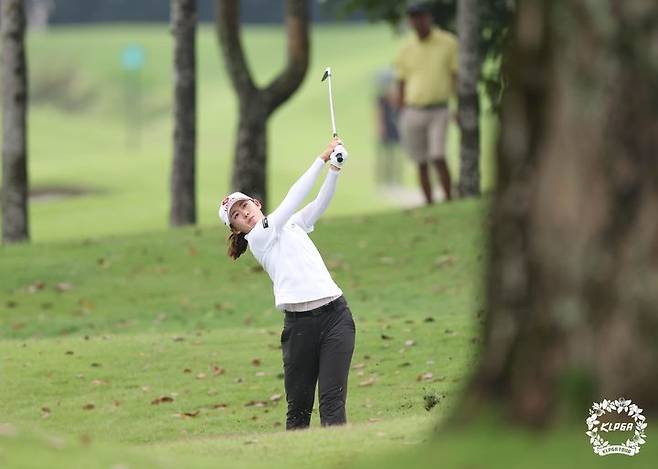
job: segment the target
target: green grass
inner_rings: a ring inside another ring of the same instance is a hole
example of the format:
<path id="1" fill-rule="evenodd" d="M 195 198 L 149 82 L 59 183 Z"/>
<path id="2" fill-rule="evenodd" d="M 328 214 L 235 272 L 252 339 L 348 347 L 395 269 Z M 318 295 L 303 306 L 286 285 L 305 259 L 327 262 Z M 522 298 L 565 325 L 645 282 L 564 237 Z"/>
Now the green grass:
<path id="1" fill-rule="evenodd" d="M 651 440 L 636 457 L 594 455 L 584 433 L 585 408 L 582 427 L 564 427 L 545 434 L 532 434 L 485 419 L 468 428 L 435 429 L 454 409 L 478 352 L 478 329 L 482 300 L 481 275 L 484 259 L 484 201 L 461 201 L 453 204 L 362 216 L 323 218 L 312 236 L 350 304 L 357 327 L 357 343 L 349 382 L 347 427 L 319 428 L 316 402 L 310 431 L 284 432 L 285 402 L 269 399 L 284 392 L 279 342 L 282 318 L 272 305 L 271 283 L 249 254 L 235 263 L 224 256 L 224 228 L 195 228 L 100 239 L 2 247 L 0 270 L 0 467 L 165 467 L 339 467 L 382 468 L 479 467 L 649 467 L 657 452 Z M 424 407 L 426 395 L 440 396 L 439 404 L 427 412 Z M 151 403 L 162 396 L 173 397 L 173 402 Z M 266 401 L 263 407 L 246 405 L 253 401 Z M 430 372 L 432 378 L 418 381 L 420 375 Z M 360 384 L 375 377 L 372 385 Z"/>
<path id="2" fill-rule="evenodd" d="M 313 437 L 300 437 L 308 443 L 298 448 L 298 440 L 282 431 L 286 405 L 281 401 L 258 407 L 245 405 L 284 393 L 279 343 L 282 317 L 274 308 L 270 280 L 249 254 L 233 263 L 224 254 L 224 227 L 188 229 L 94 240 L 3 247 L 1 252 L 0 351 L 3 384 L 0 388 L 0 421 L 12 423 L 26 439 L 62 434 L 74 449 L 82 437 L 111 452 L 133 446 L 139 455 L 179 454 L 178 460 L 188 465 L 204 454 L 227 461 L 248 451 L 252 462 L 262 458 L 252 448 L 275 453 L 282 465 L 286 454 L 313 449 Z M 396 435 L 395 447 L 426 438 L 425 430 L 451 407 L 475 355 L 476 318 L 481 300 L 479 284 L 471 280 L 482 264 L 482 203 L 473 202 L 364 216 L 321 219 L 312 236 L 350 304 L 357 326 L 357 345 L 352 364 L 348 413 L 353 430 L 320 433 L 346 451 L 324 450 L 328 465 L 365 449 L 376 453 L 391 446 L 389 439 L 376 436 L 377 432 Z M 29 460 L 19 436 L 0 440 L 1 452 Z M 423 409 L 425 394 L 446 395 L 430 413 Z M 165 394 L 175 401 L 154 405 L 150 402 Z M 419 374 L 433 373 L 430 380 L 418 380 Z M 316 411 L 312 426 L 320 431 Z M 182 412 L 199 414 L 181 419 Z M 371 377 L 375 384 L 359 386 Z M 226 371 L 215 376 L 215 367 Z"/>
<path id="3" fill-rule="evenodd" d="M 29 171 L 32 188 L 57 185 L 81 187 L 94 191 L 87 196 L 30 204 L 31 235 L 35 242 L 72 239 L 126 233 L 141 233 L 166 228 L 168 218 L 171 148 L 172 40 L 167 26 L 112 26 L 96 27 L 66 27 L 28 36 L 29 70 L 33 99 L 29 116 Z M 385 25 L 314 26 L 313 30 L 311 65 L 302 87 L 271 119 L 268 130 L 269 167 L 268 182 L 271 205 L 280 201 L 289 187 L 325 146 L 330 134 L 326 87 L 319 79 L 326 64 L 333 67 L 338 128 L 352 155 L 333 205 L 334 214 L 363 214 L 395 208 L 397 201 L 381 195 L 375 182 L 374 73 L 391 62 L 401 40 Z M 216 204 L 227 193 L 235 138 L 236 100 L 226 75 L 213 28 L 202 25 L 198 38 L 198 212 L 201 226 L 217 224 Z M 285 33 L 277 27 L 246 27 L 244 41 L 250 65 L 259 84 L 265 83 L 281 70 L 285 60 Z M 120 67 L 121 49 L 131 43 L 139 43 L 146 49 L 146 64 L 141 74 L 141 146 L 127 146 L 126 78 Z M 483 116 L 483 187 L 490 188 L 492 180 L 491 156 L 495 131 L 495 120 L 489 115 Z M 450 129 L 449 160 L 453 175 L 457 175 L 457 131 Z M 404 158 L 405 185 L 417 191 L 415 168 Z"/>

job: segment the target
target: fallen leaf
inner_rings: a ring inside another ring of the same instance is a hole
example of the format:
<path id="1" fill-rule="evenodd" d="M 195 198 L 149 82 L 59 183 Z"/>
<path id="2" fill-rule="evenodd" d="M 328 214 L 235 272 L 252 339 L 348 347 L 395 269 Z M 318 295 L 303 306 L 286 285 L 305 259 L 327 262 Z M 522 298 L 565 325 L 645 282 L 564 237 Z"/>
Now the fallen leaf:
<path id="1" fill-rule="evenodd" d="M 366 366 L 365 365 L 364 363 L 358 363 L 352 366 L 354 367 L 352 368 L 357 369 L 362 369 Z"/>
<path id="2" fill-rule="evenodd" d="M 96 406 L 92 403 L 88 403 L 81 408 L 84 410 L 93 410 L 95 407 Z"/>
<path id="3" fill-rule="evenodd" d="M 436 259 L 434 264 L 437 268 L 448 267 L 454 265 L 456 259 L 454 256 L 450 255 L 445 255 L 447 256 L 440 256 L 440 257 Z"/>
<path id="4" fill-rule="evenodd" d="M 275 394 L 271 396 L 270 397 L 270 401 L 274 402 L 278 402 L 281 399 L 282 395 L 283 394 Z"/>
<path id="5" fill-rule="evenodd" d="M 435 319 L 432 317 L 426 317 L 424 320 L 424 322 L 435 322 Z"/>
<path id="6" fill-rule="evenodd" d="M 254 366 L 260 366 L 262 362 L 261 363 L 261 359 L 257 358 L 253 358 L 255 359 L 252 359 L 251 364 Z"/>
<path id="7" fill-rule="evenodd" d="M 38 281 L 28 286 L 27 289 L 28 293 L 33 294 L 44 289 L 45 287 L 45 283 L 41 281 Z"/>
<path id="8" fill-rule="evenodd" d="M 375 377 L 371 377 L 359 383 L 359 386 L 369 386 L 375 383 L 376 379 Z"/>
<path id="9" fill-rule="evenodd" d="M 255 373 L 255 376 L 260 377 L 262 377 L 266 375 L 267 374 L 263 371 L 259 371 Z"/>
<path id="10" fill-rule="evenodd" d="M 201 410 L 197 410 L 193 412 L 183 412 L 177 415 L 184 419 L 187 418 L 193 418 L 199 415 L 200 411 Z"/>
<path id="11" fill-rule="evenodd" d="M 56 284 L 55 289 L 60 292 L 64 292 L 69 291 L 73 288 L 73 285 L 69 283 L 65 282 L 60 283 Z"/>
<path id="12" fill-rule="evenodd" d="M 416 380 L 419 381 L 427 381 L 432 379 L 433 375 L 433 373 L 429 372 L 425 372 L 427 373 L 422 373 L 417 376 Z"/>
<path id="13" fill-rule="evenodd" d="M 41 408 L 42 412 L 41 417 L 44 419 L 49 418 L 51 413 L 51 411 L 47 406 L 46 408 L 45 406 Z"/>
<path id="14" fill-rule="evenodd" d="M 207 392 L 207 393 L 209 396 L 216 395 L 218 393 L 216 389 L 209 389 Z"/>
<path id="15" fill-rule="evenodd" d="M 216 376 L 221 375 L 225 373 L 225 369 L 217 366 L 213 366 L 213 375 Z"/>
<path id="16" fill-rule="evenodd" d="M 211 407 L 214 409 L 222 409 L 227 408 L 227 404 L 221 403 L 219 404 L 215 404 Z"/>
<path id="17" fill-rule="evenodd" d="M 196 375 L 196 379 L 204 379 L 206 378 L 206 374 L 201 372 Z"/>
<path id="18" fill-rule="evenodd" d="M 246 407 L 264 407 L 267 405 L 267 401 L 261 401 L 263 400 L 255 401 L 257 400 L 252 400 L 245 404 Z"/>
<path id="19" fill-rule="evenodd" d="M 406 367 L 411 366 L 411 363 L 409 362 L 404 362 L 400 364 L 399 367 Z"/>
<path id="20" fill-rule="evenodd" d="M 417 343 L 413 340 L 406 340 L 405 342 L 405 346 L 408 347 L 414 346 Z"/>
<path id="21" fill-rule="evenodd" d="M 152 405 L 158 405 L 162 403 L 170 403 L 174 401 L 174 400 L 172 397 L 168 396 L 162 396 L 157 398 L 152 401 L 151 402 Z"/>
<path id="22" fill-rule="evenodd" d="M 64 353 L 67 355 L 73 355 L 74 353 L 73 351 L 69 350 Z"/>
<path id="23" fill-rule="evenodd" d="M 190 373 L 193 371 L 189 368 L 186 368 L 182 371 L 185 373 Z"/>
<path id="24" fill-rule="evenodd" d="M 391 340 L 394 338 L 390 336 L 385 334 L 381 334 L 381 339 L 386 340 Z"/>

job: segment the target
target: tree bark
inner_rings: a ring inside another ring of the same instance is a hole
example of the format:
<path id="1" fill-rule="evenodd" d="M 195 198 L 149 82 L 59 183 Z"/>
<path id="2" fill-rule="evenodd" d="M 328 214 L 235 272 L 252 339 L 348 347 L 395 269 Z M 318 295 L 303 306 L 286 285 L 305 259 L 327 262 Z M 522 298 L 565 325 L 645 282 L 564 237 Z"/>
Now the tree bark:
<path id="1" fill-rule="evenodd" d="M 217 20 L 217 32 L 228 74 L 239 101 L 239 120 L 231 185 L 232 190 L 244 192 L 258 199 L 263 203 L 264 211 L 267 210 L 267 189 L 266 185 L 267 163 L 267 122 L 271 114 L 295 92 L 301 84 L 307 71 L 309 59 L 309 9 L 307 0 L 286 0 L 286 24 L 288 40 L 287 66 L 271 83 L 260 89 L 254 83 L 245 58 L 240 38 L 239 11 L 239 0 L 216 0 Z"/>
<path id="2" fill-rule="evenodd" d="M 195 192 L 196 170 L 195 164 L 196 152 L 196 35 L 197 11 L 196 0 L 171 0 L 171 25 L 174 38 L 174 74 L 175 78 L 174 95 L 174 153 L 171 178 L 171 197 L 170 226 L 180 226 L 196 223 L 196 207 Z"/>
<path id="3" fill-rule="evenodd" d="M 480 149 L 479 106 L 478 84 L 481 66 L 481 61 L 479 55 L 479 46 L 480 26 L 478 4 L 477 0 L 458 0 L 457 9 L 457 25 L 459 41 L 458 101 L 459 101 L 458 119 L 461 131 L 460 148 L 460 169 L 459 192 L 462 197 L 476 196 L 480 194 L 480 173 L 479 169 Z"/>
<path id="4" fill-rule="evenodd" d="M 2 158 L 3 162 L 1 202 L 2 210 L 2 239 L 4 243 L 11 243 L 29 240 L 28 195 L 27 146 L 26 140 L 28 91 L 27 84 L 27 66 L 25 56 L 25 8 L 23 0 L 2 0 L 2 27 L 3 123 Z"/>
<path id="5" fill-rule="evenodd" d="M 590 402 L 625 397 L 649 412 L 658 412 L 658 178 L 657 150 L 658 146 L 658 55 L 655 43 L 658 32 L 658 5 L 654 2 L 562 0 L 520 1 L 509 65 L 510 86 L 503 101 L 502 130 L 498 159 L 497 187 L 493 203 L 485 340 L 479 365 L 467 390 L 463 409 L 474 409 L 481 402 L 501 403 L 513 418 L 526 424 L 542 426 L 563 415 L 575 393 L 564 394 L 564 383 L 577 383 L 583 419 Z"/>

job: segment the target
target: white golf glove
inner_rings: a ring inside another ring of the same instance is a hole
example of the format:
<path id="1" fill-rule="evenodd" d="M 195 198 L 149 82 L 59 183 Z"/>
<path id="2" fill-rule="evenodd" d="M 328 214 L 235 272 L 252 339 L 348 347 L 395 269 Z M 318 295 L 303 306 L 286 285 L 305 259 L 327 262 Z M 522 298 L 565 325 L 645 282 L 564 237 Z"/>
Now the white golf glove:
<path id="1" fill-rule="evenodd" d="M 343 145 L 339 144 L 340 145 L 336 145 L 334 149 L 330 155 L 330 163 L 336 167 L 341 168 L 347 159 L 348 153 L 346 149 Z"/>

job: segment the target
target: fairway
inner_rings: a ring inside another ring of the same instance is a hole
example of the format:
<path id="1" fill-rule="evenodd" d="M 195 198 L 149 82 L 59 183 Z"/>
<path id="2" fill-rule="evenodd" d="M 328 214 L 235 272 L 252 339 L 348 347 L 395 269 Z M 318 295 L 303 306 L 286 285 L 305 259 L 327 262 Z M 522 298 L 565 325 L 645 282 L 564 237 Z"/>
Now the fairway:
<path id="1" fill-rule="evenodd" d="M 316 454 L 321 465 L 353 461 L 358 453 L 373 454 L 426 441 L 433 425 L 452 408 L 477 351 L 477 326 L 481 302 L 480 285 L 472 280 L 483 264 L 482 203 L 470 201 L 435 207 L 362 216 L 321 219 L 312 235 L 332 274 L 347 296 L 357 324 L 357 343 L 350 374 L 348 401 L 349 427 L 321 432 L 315 401 L 311 432 L 298 438 L 284 432 L 285 412 L 280 343 L 282 314 L 273 308 L 270 282 L 250 254 L 233 263 L 224 255 L 223 228 L 197 228 L 87 241 L 3 247 L 0 355 L 3 385 L 0 389 L 0 422 L 9 422 L 22 437 L 0 437 L 0 450 L 23 462 L 29 455 L 19 441 L 46 438 L 43 459 L 48 457 L 49 438 L 61 438 L 64 453 L 73 458 L 81 444 L 97 448 L 96 459 L 106 450 L 113 462 L 120 448 L 133 447 L 138 455 L 169 460 L 168 455 L 187 467 L 203 463 L 205 454 L 225 463 L 237 457 L 249 468 L 271 453 L 276 467 L 285 467 L 286 458 Z M 425 406 L 438 401 L 428 412 Z"/>
<path id="2" fill-rule="evenodd" d="M 170 170 L 172 155 L 172 40 L 166 25 L 55 28 L 45 33 L 31 33 L 28 37 L 28 51 L 31 101 L 29 131 L 29 174 L 32 191 L 42 191 L 54 188 L 72 188 L 85 192 L 81 197 L 39 197 L 30 206 L 31 238 L 36 242 L 85 238 L 113 234 L 146 232 L 166 228 L 168 219 Z M 329 215 L 364 214 L 399 207 L 400 201 L 377 190 L 375 182 L 376 153 L 374 93 L 375 72 L 391 63 L 401 39 L 386 25 L 313 26 L 311 63 L 303 85 L 284 106 L 273 115 L 268 126 L 268 187 L 271 206 L 279 202 L 291 185 L 327 143 L 331 135 L 326 86 L 319 81 L 326 65 L 332 66 L 338 130 L 350 150 L 350 162 L 343 175 Z M 236 98 L 225 73 L 213 27 L 202 25 L 198 37 L 198 136 L 197 199 L 199 223 L 204 226 L 217 224 L 217 203 L 229 189 L 236 125 Z M 285 34 L 276 27 L 245 27 L 243 35 L 248 62 L 259 85 L 267 83 L 285 64 Z M 494 120 L 483 105 L 482 156 L 483 188 L 490 188 L 493 176 L 491 164 L 495 132 Z M 121 68 L 122 49 L 133 44 L 140 44 L 145 50 L 145 65 L 138 78 L 128 76 Z M 454 177 L 458 174 L 457 133 L 453 125 L 448 144 L 450 166 Z M 405 186 L 413 193 L 419 191 L 414 168 L 403 154 Z"/>

